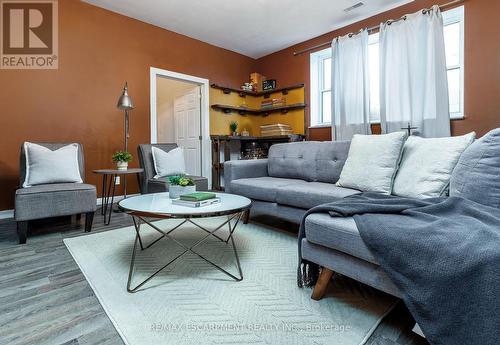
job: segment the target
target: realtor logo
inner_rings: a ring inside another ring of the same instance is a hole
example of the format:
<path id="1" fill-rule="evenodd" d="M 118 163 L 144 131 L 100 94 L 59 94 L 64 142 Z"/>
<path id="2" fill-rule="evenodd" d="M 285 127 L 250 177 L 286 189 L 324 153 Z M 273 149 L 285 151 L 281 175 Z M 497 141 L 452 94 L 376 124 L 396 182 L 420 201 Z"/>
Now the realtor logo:
<path id="1" fill-rule="evenodd" d="M 5 69 L 58 69 L 58 4 L 57 0 L 0 0 L 1 35 L 0 68 Z"/>

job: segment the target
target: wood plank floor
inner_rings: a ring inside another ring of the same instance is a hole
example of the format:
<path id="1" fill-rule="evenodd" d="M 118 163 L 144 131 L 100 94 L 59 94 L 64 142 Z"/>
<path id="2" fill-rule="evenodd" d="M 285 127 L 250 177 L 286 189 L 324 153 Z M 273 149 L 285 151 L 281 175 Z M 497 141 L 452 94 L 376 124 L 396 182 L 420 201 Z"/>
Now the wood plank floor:
<path id="1" fill-rule="evenodd" d="M 63 243 L 63 238 L 83 235 L 84 218 L 80 222 L 67 218 L 55 219 L 33 222 L 31 225 L 27 245 L 18 245 L 15 223 L 12 219 L 0 221 L 0 345 L 36 344 L 61 345 L 92 344 L 107 345 L 123 343 L 78 267 Z M 383 320 L 366 345 L 392 345 L 396 344 L 423 345 L 429 344 L 423 339 L 411 332 L 414 321 L 402 302 Z M 120 213 L 114 213 L 110 226 L 104 226 L 102 215 L 95 214 L 93 232 L 107 231 L 126 226 L 132 225 L 130 217 Z"/>

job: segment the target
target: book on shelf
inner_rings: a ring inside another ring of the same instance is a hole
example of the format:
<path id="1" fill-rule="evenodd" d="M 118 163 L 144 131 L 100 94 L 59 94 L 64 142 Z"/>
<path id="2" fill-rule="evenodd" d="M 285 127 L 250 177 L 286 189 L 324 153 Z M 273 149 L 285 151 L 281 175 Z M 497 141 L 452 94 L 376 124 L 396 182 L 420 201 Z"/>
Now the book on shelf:
<path id="1" fill-rule="evenodd" d="M 180 199 L 182 200 L 189 201 L 201 201 L 210 199 L 214 199 L 216 196 L 216 194 L 211 192 L 193 192 L 195 193 L 191 193 L 180 195 Z"/>
<path id="2" fill-rule="evenodd" d="M 262 125 L 260 127 L 261 130 L 272 130 L 281 129 L 290 130 L 292 129 L 290 125 L 277 123 L 278 124 L 274 124 Z"/>
<path id="3" fill-rule="evenodd" d="M 293 131 L 285 131 L 275 130 L 277 131 L 273 131 L 261 132 L 261 136 L 263 137 L 276 136 L 282 136 L 289 135 L 293 134 Z"/>
<path id="4" fill-rule="evenodd" d="M 263 125 L 260 126 L 261 136 L 278 136 L 294 134 L 291 126 L 285 124 L 281 124 L 277 123 L 279 124 Z"/>
<path id="5" fill-rule="evenodd" d="M 284 98 L 272 98 L 274 99 L 270 99 L 261 101 L 261 109 L 269 109 L 269 108 L 285 106 L 286 104 L 286 99 Z"/>
<path id="6" fill-rule="evenodd" d="M 221 202 L 220 198 L 216 198 L 199 201 L 190 201 L 178 199 L 172 199 L 172 204 L 174 205 L 190 207 L 195 208 L 207 206 L 217 204 Z"/>

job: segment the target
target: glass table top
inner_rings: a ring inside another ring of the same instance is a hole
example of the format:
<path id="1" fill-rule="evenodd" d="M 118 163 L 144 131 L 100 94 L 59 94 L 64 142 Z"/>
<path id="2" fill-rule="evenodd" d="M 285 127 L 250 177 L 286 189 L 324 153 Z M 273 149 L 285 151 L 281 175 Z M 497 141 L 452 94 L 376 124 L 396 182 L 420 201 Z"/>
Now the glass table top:
<path id="1" fill-rule="evenodd" d="M 220 198 L 222 202 L 212 205 L 204 206 L 195 208 L 195 207 L 184 206 L 172 204 L 172 199 L 169 198 L 169 192 L 163 193 L 145 194 L 143 195 L 130 197 L 119 202 L 119 207 L 127 212 L 145 213 L 151 215 L 162 215 L 176 217 L 189 217 L 217 215 L 222 215 L 236 213 L 250 207 L 251 200 L 242 196 L 232 194 L 216 193 L 216 197 Z"/>

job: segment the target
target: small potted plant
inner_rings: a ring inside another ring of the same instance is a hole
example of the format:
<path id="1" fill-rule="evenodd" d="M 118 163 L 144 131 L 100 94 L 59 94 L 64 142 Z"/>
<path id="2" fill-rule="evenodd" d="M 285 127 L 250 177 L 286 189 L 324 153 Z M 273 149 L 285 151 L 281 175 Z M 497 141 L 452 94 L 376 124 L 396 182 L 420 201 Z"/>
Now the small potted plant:
<path id="1" fill-rule="evenodd" d="M 113 162 L 116 162 L 117 166 L 117 170 L 127 170 L 128 168 L 128 163 L 132 161 L 132 156 L 129 152 L 123 151 L 118 151 L 113 154 L 112 159 Z"/>
<path id="2" fill-rule="evenodd" d="M 238 124 L 236 121 L 232 121 L 229 126 L 231 134 L 231 135 L 236 136 L 237 136 L 237 132 Z"/>
<path id="3" fill-rule="evenodd" d="M 184 175 L 176 175 L 168 177 L 169 185 L 169 198 L 174 199 L 179 198 L 180 195 L 192 193 L 196 192 L 196 187 L 193 179 L 188 177 Z"/>

